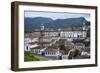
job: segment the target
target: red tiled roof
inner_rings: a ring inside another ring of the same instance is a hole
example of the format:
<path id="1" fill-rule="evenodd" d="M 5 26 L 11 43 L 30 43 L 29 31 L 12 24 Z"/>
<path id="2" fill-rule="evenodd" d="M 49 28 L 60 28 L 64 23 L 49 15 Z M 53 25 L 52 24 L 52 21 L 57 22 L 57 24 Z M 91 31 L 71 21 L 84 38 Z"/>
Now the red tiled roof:
<path id="1" fill-rule="evenodd" d="M 55 48 L 54 48 L 46 48 L 46 50 L 44 51 L 55 52 L 59 50 Z"/>

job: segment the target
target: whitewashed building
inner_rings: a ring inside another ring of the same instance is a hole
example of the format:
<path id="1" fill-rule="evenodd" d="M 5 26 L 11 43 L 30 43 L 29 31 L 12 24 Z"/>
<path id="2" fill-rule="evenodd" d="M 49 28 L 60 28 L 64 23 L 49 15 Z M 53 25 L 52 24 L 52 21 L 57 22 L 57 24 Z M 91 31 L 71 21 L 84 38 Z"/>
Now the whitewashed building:
<path id="1" fill-rule="evenodd" d="M 61 56 L 61 51 L 60 53 L 59 49 L 55 48 L 46 48 L 42 53 L 42 55 L 46 56 L 50 56 L 51 58 L 51 56 L 56 57 Z"/>
<path id="2" fill-rule="evenodd" d="M 39 42 L 52 42 L 52 37 L 40 37 L 39 40 Z"/>
<path id="3" fill-rule="evenodd" d="M 24 50 L 27 51 L 31 51 L 30 47 L 31 48 L 33 48 L 39 46 L 34 42 L 38 42 L 38 38 L 24 38 Z"/>
<path id="4" fill-rule="evenodd" d="M 87 35 L 87 30 L 88 30 L 85 25 L 84 22 L 82 27 L 76 27 L 68 28 L 62 29 L 64 30 L 60 32 L 61 39 L 62 38 L 75 38 L 73 39 L 77 38 L 82 39 L 80 38 L 85 38 Z"/>
<path id="5" fill-rule="evenodd" d="M 31 52 L 35 54 L 42 54 L 42 52 L 46 49 L 39 46 L 36 47 L 32 48 L 31 47 Z"/>
<path id="6" fill-rule="evenodd" d="M 57 31 L 45 31 L 43 33 L 45 38 L 46 37 L 55 37 L 59 36 L 59 32 Z"/>
<path id="7" fill-rule="evenodd" d="M 61 31 L 60 36 L 61 34 L 61 38 L 85 38 L 86 36 L 86 32 L 84 31 Z"/>

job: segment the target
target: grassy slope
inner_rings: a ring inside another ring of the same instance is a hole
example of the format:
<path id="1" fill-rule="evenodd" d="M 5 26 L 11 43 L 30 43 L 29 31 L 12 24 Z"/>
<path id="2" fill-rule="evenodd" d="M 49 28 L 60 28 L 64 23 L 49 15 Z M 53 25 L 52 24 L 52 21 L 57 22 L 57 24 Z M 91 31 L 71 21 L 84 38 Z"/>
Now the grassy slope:
<path id="1" fill-rule="evenodd" d="M 29 52 L 25 52 L 24 55 L 24 60 L 25 62 L 30 61 L 39 61 L 39 59 L 35 57 Z"/>

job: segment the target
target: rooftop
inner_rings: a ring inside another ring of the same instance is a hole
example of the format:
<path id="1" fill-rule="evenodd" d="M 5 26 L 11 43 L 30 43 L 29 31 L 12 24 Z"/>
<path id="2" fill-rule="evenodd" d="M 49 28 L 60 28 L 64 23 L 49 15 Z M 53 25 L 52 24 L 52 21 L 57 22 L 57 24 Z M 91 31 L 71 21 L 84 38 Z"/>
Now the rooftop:
<path id="1" fill-rule="evenodd" d="M 29 33 L 24 33 L 24 38 L 33 38 L 40 37 L 40 32 L 27 32 Z"/>
<path id="2" fill-rule="evenodd" d="M 56 48 L 46 48 L 45 51 L 53 52 L 57 52 L 59 50 Z"/>

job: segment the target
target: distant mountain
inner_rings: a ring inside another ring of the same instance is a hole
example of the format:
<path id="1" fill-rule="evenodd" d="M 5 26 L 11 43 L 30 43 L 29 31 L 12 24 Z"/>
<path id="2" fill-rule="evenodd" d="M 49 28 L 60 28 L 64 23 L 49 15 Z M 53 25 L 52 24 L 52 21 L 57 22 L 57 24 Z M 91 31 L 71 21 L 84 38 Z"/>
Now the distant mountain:
<path id="1" fill-rule="evenodd" d="M 40 29 L 41 24 L 45 24 L 43 25 L 47 28 L 59 28 L 72 27 L 78 27 L 82 26 L 83 22 L 87 24 L 85 25 L 90 25 L 90 21 L 89 23 L 84 17 L 74 18 L 62 19 L 58 19 L 54 20 L 50 18 L 40 17 L 37 17 L 33 18 L 24 18 L 24 23 L 25 27 L 24 25 L 25 29 L 25 32 L 31 32 L 35 30 L 36 29 Z"/>
<path id="2" fill-rule="evenodd" d="M 41 24 L 44 24 L 49 23 L 54 21 L 50 18 L 38 17 L 34 18 L 24 18 L 24 23 L 25 27 L 24 25 L 25 31 L 29 31 L 29 32 L 34 30 L 35 29 L 39 29 Z"/>

